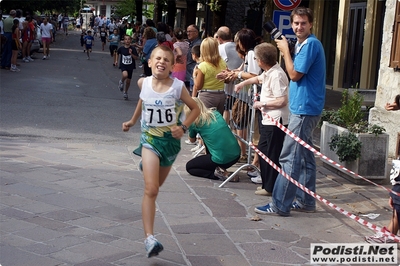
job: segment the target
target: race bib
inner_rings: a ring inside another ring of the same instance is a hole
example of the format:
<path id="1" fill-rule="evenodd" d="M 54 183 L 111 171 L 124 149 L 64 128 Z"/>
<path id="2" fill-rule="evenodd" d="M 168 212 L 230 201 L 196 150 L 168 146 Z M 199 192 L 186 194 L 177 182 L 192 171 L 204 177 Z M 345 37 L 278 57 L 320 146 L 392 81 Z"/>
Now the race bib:
<path id="1" fill-rule="evenodd" d="M 147 126 L 151 126 L 156 127 L 173 125 L 176 124 L 175 100 L 174 98 L 169 99 L 163 99 L 156 98 L 152 99 L 147 99 L 144 103 L 145 109 L 144 118 Z"/>
<path id="2" fill-rule="evenodd" d="M 86 44 L 91 45 L 92 44 L 92 40 L 91 39 L 87 39 L 86 42 Z"/>
<path id="3" fill-rule="evenodd" d="M 127 65 L 133 64 L 132 63 L 132 57 L 133 56 L 129 55 L 128 56 L 122 55 L 122 64 Z"/>

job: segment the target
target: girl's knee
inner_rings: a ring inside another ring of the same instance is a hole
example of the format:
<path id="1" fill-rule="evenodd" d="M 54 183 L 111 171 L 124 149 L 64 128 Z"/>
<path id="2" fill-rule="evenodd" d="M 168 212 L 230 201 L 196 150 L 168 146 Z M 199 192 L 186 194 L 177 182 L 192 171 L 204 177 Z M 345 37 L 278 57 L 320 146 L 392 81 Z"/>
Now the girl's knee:
<path id="1" fill-rule="evenodd" d="M 159 190 L 159 187 L 155 185 L 146 185 L 145 188 L 145 195 L 151 198 L 156 198 L 158 194 Z"/>

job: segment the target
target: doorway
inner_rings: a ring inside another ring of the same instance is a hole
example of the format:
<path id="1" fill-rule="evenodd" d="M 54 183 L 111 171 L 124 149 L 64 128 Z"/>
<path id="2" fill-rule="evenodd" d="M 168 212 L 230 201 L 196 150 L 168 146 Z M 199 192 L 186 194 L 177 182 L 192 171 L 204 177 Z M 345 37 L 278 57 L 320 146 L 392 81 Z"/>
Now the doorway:
<path id="1" fill-rule="evenodd" d="M 366 17 L 367 2 L 360 2 L 358 3 L 351 3 L 350 5 L 347 41 L 346 56 L 344 73 L 343 84 L 343 88 L 358 88 L 359 86 L 362 58 L 363 49 L 364 33 L 364 25 Z"/>

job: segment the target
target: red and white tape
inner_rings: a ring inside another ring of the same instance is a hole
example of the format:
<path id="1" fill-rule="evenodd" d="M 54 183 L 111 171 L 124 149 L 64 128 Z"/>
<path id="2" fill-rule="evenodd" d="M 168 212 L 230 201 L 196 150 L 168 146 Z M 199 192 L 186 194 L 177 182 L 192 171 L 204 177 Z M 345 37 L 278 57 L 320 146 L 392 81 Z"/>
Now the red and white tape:
<path id="1" fill-rule="evenodd" d="M 342 214 L 348 217 L 369 228 L 378 232 L 381 232 L 390 239 L 392 239 L 397 242 L 400 242 L 400 237 L 396 235 L 392 234 L 384 229 L 361 218 L 339 207 L 310 190 L 306 187 L 288 175 L 279 167 L 271 160 L 265 155 L 251 142 L 249 144 L 257 153 L 257 154 L 267 162 L 277 171 L 291 182 L 308 194 L 310 195 L 319 201 L 322 202 Z"/>
<path id="2" fill-rule="evenodd" d="M 261 151 L 257 149 L 251 141 L 249 144 L 257 153 L 257 154 L 267 162 L 277 171 L 291 182 L 308 194 L 342 214 L 375 231 L 380 232 L 384 235 L 393 240 L 400 243 L 400 237 L 387 231 L 384 229 L 361 218 L 337 206 L 309 189 L 288 175 L 279 167 L 265 155 Z M 353 172 L 334 161 L 329 158 L 315 149 L 277 121 L 266 113 L 262 111 L 262 114 L 268 118 L 280 129 L 288 135 L 297 142 L 315 154 L 319 156 L 330 163 L 368 182 L 400 197 L 400 194 L 392 190 L 375 183 Z M 256 87 L 254 87 L 254 100 L 257 99 L 258 93 L 257 95 Z"/>

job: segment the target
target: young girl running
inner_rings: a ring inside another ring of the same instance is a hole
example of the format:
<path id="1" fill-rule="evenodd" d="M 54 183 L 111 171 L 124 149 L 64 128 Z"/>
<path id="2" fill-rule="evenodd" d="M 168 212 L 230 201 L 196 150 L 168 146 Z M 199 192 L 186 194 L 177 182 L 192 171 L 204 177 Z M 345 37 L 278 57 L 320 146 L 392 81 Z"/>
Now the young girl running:
<path id="1" fill-rule="evenodd" d="M 122 131 L 128 131 L 141 117 L 141 129 L 142 133 L 139 148 L 133 152 L 142 157 L 142 165 L 145 187 L 142 202 L 142 217 L 145 236 L 145 246 L 147 257 L 157 256 L 163 249 L 161 243 L 154 237 L 155 203 L 160 186 L 164 183 L 171 168 L 180 150 L 180 139 L 186 131 L 188 126 L 192 124 L 200 113 L 199 108 L 196 103 L 190 96 L 183 82 L 177 79 L 173 79 L 169 77 L 174 65 L 174 54 L 168 47 L 162 46 L 158 46 L 151 54 L 148 64 L 152 71 L 152 76 L 139 79 L 138 85 L 141 90 L 139 101 L 132 117 L 130 120 L 122 124 Z M 182 122 L 184 103 L 188 106 L 191 111 Z"/>

